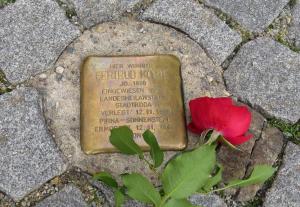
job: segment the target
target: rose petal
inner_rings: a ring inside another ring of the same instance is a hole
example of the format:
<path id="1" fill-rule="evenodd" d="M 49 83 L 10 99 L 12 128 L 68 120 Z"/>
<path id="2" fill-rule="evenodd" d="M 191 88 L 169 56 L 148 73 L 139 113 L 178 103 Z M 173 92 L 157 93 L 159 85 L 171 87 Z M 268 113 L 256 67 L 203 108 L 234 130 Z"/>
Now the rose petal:
<path id="1" fill-rule="evenodd" d="M 191 114 L 192 121 L 188 127 L 191 131 L 198 134 L 202 132 L 207 129 L 214 129 L 221 133 L 225 138 L 233 144 L 240 144 L 250 139 L 252 136 L 244 136 L 250 126 L 251 120 L 251 114 L 246 106 L 237 106 L 233 105 L 232 99 L 228 97 L 215 98 L 203 97 L 202 98 L 192 99 L 189 103 Z"/>
<path id="2" fill-rule="evenodd" d="M 220 129 L 224 136 L 227 137 L 235 137 L 240 136 L 246 133 L 250 126 L 251 120 L 251 114 L 246 106 L 230 106 L 232 107 L 228 107 L 226 112 L 223 116 L 224 116 L 223 123 L 218 123 L 222 125 L 223 129 Z"/>
<path id="3" fill-rule="evenodd" d="M 195 126 L 193 122 L 192 122 L 188 124 L 188 129 L 192 132 L 197 134 L 201 134 L 204 130 L 205 129 L 200 129 Z"/>
<path id="4" fill-rule="evenodd" d="M 190 109 L 191 113 L 192 121 L 193 122 L 195 127 L 201 129 L 202 131 L 205 129 L 214 128 L 219 125 L 217 124 L 221 122 L 222 122 L 222 117 L 221 119 L 220 114 L 223 114 L 223 110 L 228 106 L 232 106 L 232 99 L 227 97 L 213 98 L 206 97 L 202 97 L 200 98 L 194 99 L 189 102 Z"/>
<path id="5" fill-rule="evenodd" d="M 202 97 L 204 98 L 199 98 L 191 100 L 189 103 L 190 110 L 191 114 L 191 118 L 195 128 L 197 128 L 200 130 L 202 130 L 208 127 L 208 121 L 206 120 L 206 116 L 205 116 L 209 106 L 209 98 L 207 97 Z"/>

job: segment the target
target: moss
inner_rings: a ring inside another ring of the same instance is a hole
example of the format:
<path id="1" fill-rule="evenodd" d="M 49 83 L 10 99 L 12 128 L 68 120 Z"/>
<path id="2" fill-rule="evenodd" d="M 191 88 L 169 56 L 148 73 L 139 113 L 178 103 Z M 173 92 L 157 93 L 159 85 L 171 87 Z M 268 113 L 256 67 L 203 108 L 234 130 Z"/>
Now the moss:
<path id="1" fill-rule="evenodd" d="M 271 25 L 269 25 L 266 31 L 267 34 L 272 37 L 277 41 L 284 45 L 290 49 L 295 52 L 300 52 L 300 48 L 296 47 L 294 43 L 288 38 L 289 29 L 292 22 L 292 17 L 288 11 L 290 10 L 287 8 L 285 8 L 281 15 L 275 20 L 273 22 Z M 294 2 L 295 4 L 294 0 L 293 0 L 289 3 Z"/>
<path id="2" fill-rule="evenodd" d="M 242 36 L 242 41 L 245 42 L 246 42 L 254 38 L 254 35 L 250 32 L 246 30 L 242 30 L 240 31 Z"/>
<path id="3" fill-rule="evenodd" d="M 6 79 L 4 74 L 3 71 L 0 70 L 0 83 L 5 83 Z"/>
<path id="4" fill-rule="evenodd" d="M 10 92 L 12 89 L 10 88 L 12 88 L 10 83 L 7 80 L 5 76 L 5 75 L 1 69 L 0 72 L 0 95 L 6 93 L 6 92 Z"/>
<path id="5" fill-rule="evenodd" d="M 274 119 L 269 119 L 268 122 L 270 125 L 277 128 L 281 131 L 282 131 L 285 136 L 291 141 L 297 144 L 300 144 L 300 122 L 293 124 L 284 122 L 284 121 L 278 119 L 272 118 Z"/>
<path id="6" fill-rule="evenodd" d="M 298 2 L 298 0 L 290 0 L 289 3 L 288 3 L 291 8 L 293 8 Z"/>
<path id="7" fill-rule="evenodd" d="M 291 49 L 292 51 L 296 52 L 300 52 L 300 48 L 297 47 L 293 44 L 289 42 L 286 38 L 286 33 L 281 31 L 277 33 L 275 37 L 275 41 L 276 40 L 280 43 Z"/>
<path id="8" fill-rule="evenodd" d="M 245 207 L 258 207 L 262 206 L 263 202 L 262 198 L 257 198 L 253 199 L 253 200 L 248 202 L 244 205 L 242 206 Z"/>
<path id="9" fill-rule="evenodd" d="M 204 0 L 198 0 L 198 2 L 204 6 L 204 7 L 209 9 L 213 11 L 216 16 L 223 21 L 231 28 L 237 31 L 241 34 L 243 42 L 248 42 L 246 41 L 250 40 L 254 38 L 254 35 L 249 31 L 241 25 L 229 15 L 225 13 L 219 9 L 214 7 L 211 7 L 205 4 Z"/>
<path id="10" fill-rule="evenodd" d="M 276 40 L 282 44 L 286 46 L 288 46 L 289 45 L 287 41 L 285 39 L 284 35 L 283 35 L 280 33 L 278 33 L 275 37 Z"/>
<path id="11" fill-rule="evenodd" d="M 293 44 L 287 40 L 285 34 L 284 34 L 280 32 L 277 35 L 276 33 L 275 40 L 284 45 L 290 49 L 295 52 L 300 52 L 300 48 L 297 47 Z"/>
<path id="12" fill-rule="evenodd" d="M 252 33 L 242 26 L 230 16 L 217 9 L 214 9 L 216 15 L 222 20 L 231 28 L 239 32 L 242 38 L 242 42 L 244 43 L 254 38 L 254 35 Z"/>
<path id="13" fill-rule="evenodd" d="M 56 1 L 59 5 L 61 7 L 65 10 L 65 15 L 70 19 L 72 19 L 73 16 L 77 16 L 75 9 L 73 8 L 69 5 L 64 2 L 65 1 L 60 0 L 56 0 Z"/>
<path id="14" fill-rule="evenodd" d="M 1 95 L 8 92 L 13 91 L 11 89 L 5 88 L 0 88 L 0 95 Z"/>
<path id="15" fill-rule="evenodd" d="M 72 17 L 77 15 L 75 9 L 66 8 L 65 13 L 66 11 L 66 16 L 71 19 Z"/>
<path id="16" fill-rule="evenodd" d="M 101 205 L 101 207 L 104 202 L 104 200 L 101 196 L 100 198 L 98 191 L 95 189 L 91 189 L 90 192 L 91 190 L 90 195 L 91 193 L 89 200 L 88 198 L 87 202 L 89 205 L 93 205 L 95 206 L 97 204 Z"/>
<path id="17" fill-rule="evenodd" d="M 0 8 L 5 6 L 10 3 L 13 3 L 17 0 L 0 0 Z"/>
<path id="18" fill-rule="evenodd" d="M 300 51 L 300 47 L 296 47 L 296 46 L 289 42 L 283 37 L 279 35 L 276 35 L 275 38 L 277 41 L 289 48 L 293 51 L 299 53 Z"/>

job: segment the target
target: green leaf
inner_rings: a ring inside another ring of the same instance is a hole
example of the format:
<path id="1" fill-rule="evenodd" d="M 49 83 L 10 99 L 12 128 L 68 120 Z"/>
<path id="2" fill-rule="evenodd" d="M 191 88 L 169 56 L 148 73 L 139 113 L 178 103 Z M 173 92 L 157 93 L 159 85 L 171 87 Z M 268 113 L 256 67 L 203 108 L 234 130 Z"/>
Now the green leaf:
<path id="1" fill-rule="evenodd" d="M 116 190 L 114 194 L 115 204 L 116 207 L 122 207 L 122 203 L 123 204 L 125 200 L 125 196 L 119 189 L 117 190 Z"/>
<path id="2" fill-rule="evenodd" d="M 109 173 L 105 172 L 98 172 L 100 173 L 95 173 L 97 174 L 93 175 L 93 179 L 101 181 L 107 185 L 111 187 L 116 188 L 118 187 L 118 184 L 114 178 Z"/>
<path id="3" fill-rule="evenodd" d="M 223 167 L 221 165 L 217 165 L 217 170 L 216 174 L 208 179 L 206 183 L 202 189 L 204 192 L 208 192 L 216 185 L 220 182 L 222 181 L 222 177 Z"/>
<path id="4" fill-rule="evenodd" d="M 141 148 L 134 142 L 133 137 L 133 133 L 131 129 L 129 127 L 125 126 L 121 126 L 121 127 L 111 129 L 111 134 L 109 139 L 110 139 L 111 144 L 115 146 L 118 150 L 125 154 L 131 154 L 129 155 L 137 154 L 141 156 L 143 155 Z"/>
<path id="5" fill-rule="evenodd" d="M 147 203 L 151 203 L 155 205 L 156 206 L 160 203 L 161 199 L 160 195 L 153 186 L 146 178 L 141 175 L 137 173 L 131 173 L 133 174 L 122 175 L 122 180 L 124 184 L 127 188 L 127 194 L 132 198 L 139 201 Z"/>
<path id="6" fill-rule="evenodd" d="M 147 130 L 143 133 L 143 137 L 145 141 L 150 147 L 151 148 L 150 151 L 151 158 L 152 158 L 154 162 L 154 166 L 155 168 L 159 167 L 162 163 L 164 158 L 164 154 L 162 150 L 161 150 L 159 145 L 155 136 L 150 130 Z"/>
<path id="7" fill-rule="evenodd" d="M 223 188 L 238 187 L 242 187 L 250 185 L 264 182 L 273 175 L 276 170 L 277 169 L 267 165 L 259 165 L 255 166 L 249 178 L 244 180 L 239 180 L 241 179 L 231 181 L 228 185 Z"/>
<path id="8" fill-rule="evenodd" d="M 171 199 L 162 207 L 201 207 L 199 206 L 195 206 L 193 205 L 188 201 L 184 199 Z"/>
<path id="9" fill-rule="evenodd" d="M 178 156 L 174 159 L 169 162 L 164 171 L 162 175 L 162 179 L 163 187 L 167 197 L 173 197 L 171 198 L 182 199 L 188 197 L 206 184 L 209 178 L 211 173 L 215 166 L 216 158 L 215 145 L 204 145 L 192 151 L 184 153 Z"/>

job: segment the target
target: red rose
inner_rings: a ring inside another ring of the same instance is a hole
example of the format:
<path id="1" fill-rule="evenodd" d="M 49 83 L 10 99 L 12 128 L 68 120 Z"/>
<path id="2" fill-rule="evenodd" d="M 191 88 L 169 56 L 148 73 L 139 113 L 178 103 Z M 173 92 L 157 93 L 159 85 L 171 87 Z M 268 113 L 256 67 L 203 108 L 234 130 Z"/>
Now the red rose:
<path id="1" fill-rule="evenodd" d="M 214 129 L 221 135 L 229 142 L 234 145 L 238 145 L 243 143 L 249 140 L 252 136 L 251 134 L 245 135 L 248 130 L 250 126 L 251 120 L 251 114 L 246 106 L 238 106 L 234 105 L 232 99 L 227 97 L 213 98 L 205 97 L 190 100 L 189 105 L 191 113 L 192 122 L 187 126 L 191 131 L 195 133 L 200 134 L 204 131 L 210 129 Z"/>

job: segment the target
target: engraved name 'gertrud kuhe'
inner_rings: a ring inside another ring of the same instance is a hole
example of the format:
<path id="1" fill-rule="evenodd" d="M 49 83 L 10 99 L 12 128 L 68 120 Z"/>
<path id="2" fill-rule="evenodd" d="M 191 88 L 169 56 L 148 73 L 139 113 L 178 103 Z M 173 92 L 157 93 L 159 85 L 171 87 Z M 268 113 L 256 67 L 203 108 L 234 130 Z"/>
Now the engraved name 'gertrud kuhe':
<path id="1" fill-rule="evenodd" d="M 99 80 L 117 80 L 144 79 L 150 78 L 155 79 L 159 79 L 166 80 L 167 78 L 167 76 L 166 71 L 161 71 L 155 72 L 151 70 L 137 70 L 121 71 L 117 70 L 119 71 L 100 71 L 96 73 L 96 79 Z"/>

